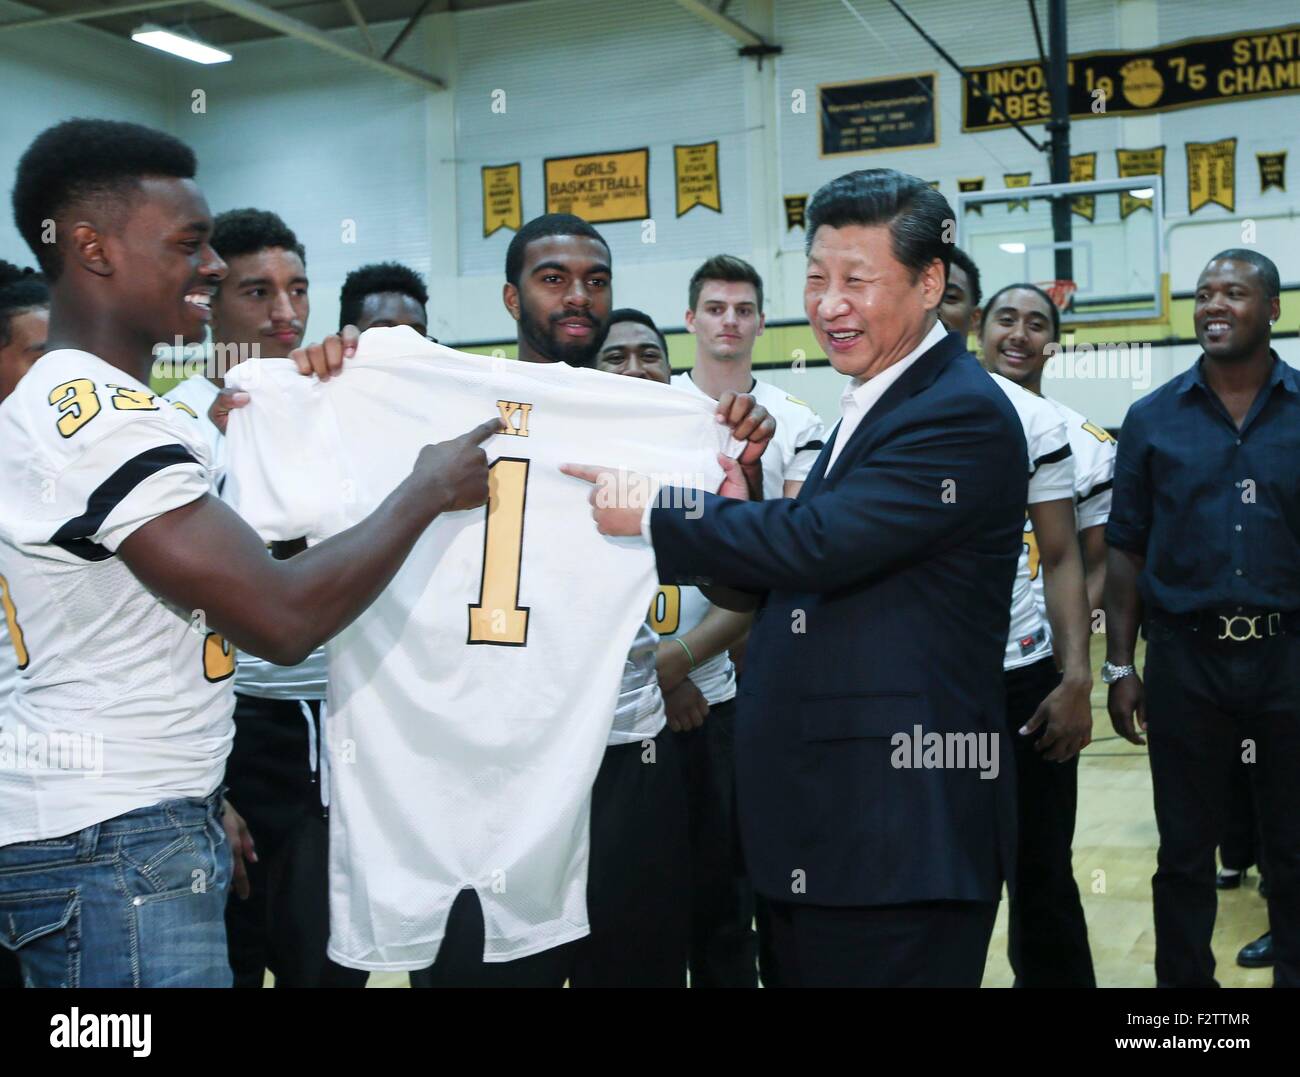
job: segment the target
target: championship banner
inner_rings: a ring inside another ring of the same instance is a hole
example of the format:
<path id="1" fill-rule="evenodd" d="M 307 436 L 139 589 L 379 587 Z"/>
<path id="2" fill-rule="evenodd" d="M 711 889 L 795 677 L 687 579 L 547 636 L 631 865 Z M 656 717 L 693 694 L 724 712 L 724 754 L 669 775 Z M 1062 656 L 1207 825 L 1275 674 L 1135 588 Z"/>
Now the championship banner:
<path id="1" fill-rule="evenodd" d="M 1217 103 L 1300 92 L 1300 23 L 1284 27 L 1186 39 L 1152 49 L 1095 51 L 1071 56 L 1068 66 L 1068 105 L 1071 118 L 1086 119 L 1104 115 L 1147 114 Z M 964 69 L 970 80 L 963 79 L 963 132 L 1003 129 L 1013 120 L 1023 124 L 1045 123 L 1051 116 L 1050 94 L 1042 61 L 1026 60 Z"/>
<path id="2" fill-rule="evenodd" d="M 676 198 L 676 214 L 679 218 L 696 206 L 702 206 L 721 213 L 721 201 L 718 159 L 718 141 L 703 144 L 674 146 L 674 155 Z"/>
<path id="3" fill-rule="evenodd" d="M 501 166 L 483 166 L 481 170 L 483 207 L 483 237 L 487 238 L 503 227 L 518 231 L 522 224 L 521 170 L 520 162 Z"/>
<path id="4" fill-rule="evenodd" d="M 1145 149 L 1116 149 L 1118 177 L 1153 175 L 1164 176 L 1165 147 L 1164 145 Z M 1120 209 L 1121 221 L 1141 207 L 1152 211 L 1152 200 L 1148 198 L 1139 198 L 1128 192 L 1120 192 Z"/>
<path id="5" fill-rule="evenodd" d="M 822 157 L 904 148 L 932 147 L 939 145 L 935 111 L 936 72 L 818 85 L 821 124 L 820 129 L 820 153 Z"/>
<path id="6" fill-rule="evenodd" d="M 1285 168 L 1287 153 L 1285 151 L 1270 153 L 1256 153 L 1260 175 L 1260 187 L 1261 193 L 1275 186 L 1285 192 Z"/>
<path id="7" fill-rule="evenodd" d="M 805 212 L 808 195 L 802 195 L 784 196 L 784 202 L 787 231 L 796 227 L 806 228 Z"/>
<path id="8" fill-rule="evenodd" d="M 966 193 L 981 191 L 984 186 L 984 177 L 967 179 L 958 179 L 957 182 L 959 192 Z M 982 215 L 983 206 L 978 203 L 967 205 L 967 209 Z"/>
<path id="9" fill-rule="evenodd" d="M 1084 182 L 1096 179 L 1096 151 L 1070 156 L 1070 182 Z M 1082 195 L 1071 198 L 1071 211 L 1089 221 L 1094 221 L 1096 199 L 1094 195 Z"/>
<path id="10" fill-rule="evenodd" d="M 617 152 L 545 159 L 546 213 L 572 213 L 591 223 L 608 223 L 647 219 L 650 215 L 648 189 L 649 148 Z"/>
<path id="11" fill-rule="evenodd" d="M 1031 171 L 1030 172 L 1003 174 L 1003 183 L 1005 188 L 1014 188 L 1027 187 L 1031 185 Z M 1008 212 L 1014 211 L 1017 207 L 1028 211 L 1028 199 L 1017 201 L 1011 201 L 1007 203 Z"/>
<path id="12" fill-rule="evenodd" d="M 1235 206 L 1235 160 L 1237 139 L 1233 137 L 1210 143 L 1187 142 L 1186 146 L 1189 214 L 1212 202 L 1232 212 Z"/>

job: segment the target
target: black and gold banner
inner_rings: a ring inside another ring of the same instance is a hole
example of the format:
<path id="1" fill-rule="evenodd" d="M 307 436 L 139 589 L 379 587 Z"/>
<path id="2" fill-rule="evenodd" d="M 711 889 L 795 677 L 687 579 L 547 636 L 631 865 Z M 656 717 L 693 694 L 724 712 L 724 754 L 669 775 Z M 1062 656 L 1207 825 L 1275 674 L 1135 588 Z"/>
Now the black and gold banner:
<path id="1" fill-rule="evenodd" d="M 1096 151 L 1070 156 L 1070 182 L 1084 182 L 1096 179 L 1096 166 L 1097 156 Z M 1071 212 L 1089 221 L 1094 221 L 1096 199 L 1095 195 L 1081 195 L 1071 198 Z"/>
<path id="2" fill-rule="evenodd" d="M 1003 175 L 1003 183 L 1005 188 L 1014 188 L 1027 187 L 1031 185 L 1031 171 L 1021 173 L 1011 173 Z M 1007 203 L 1008 213 L 1018 208 L 1028 211 L 1028 200 L 1011 201 Z"/>
<path id="3" fill-rule="evenodd" d="M 1161 146 L 1142 149 L 1116 149 L 1118 177 L 1122 177 L 1153 175 L 1163 177 L 1166 146 Z M 1152 209 L 1152 199 L 1138 197 L 1126 191 L 1120 193 L 1120 213 L 1122 220 L 1140 208 Z"/>
<path id="4" fill-rule="evenodd" d="M 522 224 L 522 207 L 520 163 L 498 166 L 484 166 L 481 170 L 483 209 L 483 236 L 487 238 L 503 227 L 518 231 Z"/>
<path id="5" fill-rule="evenodd" d="M 788 195 L 783 198 L 787 228 L 787 231 L 796 227 L 806 228 L 806 206 L 808 199 L 808 194 Z"/>
<path id="6" fill-rule="evenodd" d="M 606 223 L 647 219 L 650 215 L 648 189 L 649 148 L 616 152 L 545 159 L 546 213 L 572 213 L 591 223 Z"/>
<path id="7" fill-rule="evenodd" d="M 984 186 L 984 178 L 981 177 L 966 179 L 958 179 L 957 182 L 959 192 L 966 193 L 977 192 L 983 190 Z M 978 203 L 972 203 L 967 206 L 968 210 L 978 213 L 982 216 L 983 206 Z"/>
<path id="8" fill-rule="evenodd" d="M 1235 164 L 1237 141 L 1235 137 L 1208 143 L 1186 142 L 1189 214 L 1194 213 L 1208 203 L 1215 203 L 1232 213 L 1235 207 Z"/>
<path id="9" fill-rule="evenodd" d="M 721 201 L 718 159 L 718 141 L 703 144 L 674 146 L 675 185 L 676 189 L 676 214 L 679 218 L 696 206 L 702 206 L 721 213 Z"/>
<path id="10" fill-rule="evenodd" d="M 1070 115 L 1078 120 L 1107 115 L 1160 112 L 1228 101 L 1300 92 L 1300 24 L 1285 27 L 1188 39 L 1146 50 L 1104 50 L 1071 56 L 1068 69 Z M 963 132 L 1009 127 L 1011 119 L 1023 124 L 1045 123 L 1051 116 L 1050 98 L 1044 65 L 1036 59 L 964 69 L 982 93 L 976 93 L 963 79 Z M 1094 102 L 1104 101 L 1104 108 L 1094 111 Z"/>
<path id="11" fill-rule="evenodd" d="M 1260 175 L 1260 187 L 1261 193 L 1274 186 L 1285 192 L 1286 188 L 1285 179 L 1285 174 L 1287 151 L 1281 151 L 1270 153 L 1256 153 Z"/>
<path id="12" fill-rule="evenodd" d="M 880 150 L 937 146 L 939 140 L 935 111 L 936 73 L 924 73 L 819 86 L 821 157 L 863 153 Z"/>

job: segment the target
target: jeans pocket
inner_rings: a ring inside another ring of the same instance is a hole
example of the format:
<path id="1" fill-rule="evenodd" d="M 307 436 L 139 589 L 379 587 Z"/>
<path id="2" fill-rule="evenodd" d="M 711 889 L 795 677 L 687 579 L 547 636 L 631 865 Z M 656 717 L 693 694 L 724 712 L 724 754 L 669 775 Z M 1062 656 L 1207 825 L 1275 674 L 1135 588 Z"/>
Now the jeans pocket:
<path id="1" fill-rule="evenodd" d="M 0 895 L 0 946 L 15 953 L 27 947 L 32 948 L 24 958 L 24 980 L 35 986 L 60 987 L 79 987 L 80 971 L 80 934 L 79 897 L 76 890 L 59 888 L 8 893 Z"/>

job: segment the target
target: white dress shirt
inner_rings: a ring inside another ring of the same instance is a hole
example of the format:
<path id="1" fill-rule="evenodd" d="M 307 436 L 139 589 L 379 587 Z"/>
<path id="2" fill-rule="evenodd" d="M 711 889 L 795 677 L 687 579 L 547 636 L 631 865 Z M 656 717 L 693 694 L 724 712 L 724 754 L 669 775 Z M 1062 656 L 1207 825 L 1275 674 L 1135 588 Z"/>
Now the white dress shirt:
<path id="1" fill-rule="evenodd" d="M 929 332 L 917 347 L 885 370 L 868 379 L 853 378 L 841 396 L 841 421 L 838 426 L 824 475 L 828 474 L 843 449 L 867 413 L 914 362 L 947 336 L 947 329 L 937 320 Z"/>

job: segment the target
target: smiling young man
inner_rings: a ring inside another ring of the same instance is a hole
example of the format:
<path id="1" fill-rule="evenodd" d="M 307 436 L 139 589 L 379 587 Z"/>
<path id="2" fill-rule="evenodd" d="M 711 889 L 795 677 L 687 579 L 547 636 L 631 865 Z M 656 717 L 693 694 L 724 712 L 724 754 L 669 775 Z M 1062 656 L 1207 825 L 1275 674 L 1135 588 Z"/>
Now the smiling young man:
<path id="1" fill-rule="evenodd" d="M 922 180 L 890 169 L 851 172 L 823 186 L 809 202 L 805 307 L 812 328 L 836 370 L 851 377 L 842 401 L 842 419 L 797 498 L 752 503 L 707 495 L 692 518 L 670 504 L 681 491 L 663 491 L 654 506 L 611 504 L 594 489 L 596 525 L 606 534 L 650 537 L 663 583 L 701 577 L 745 593 L 758 605 L 736 724 L 737 793 L 744 850 L 756 891 L 766 899 L 775 984 L 792 986 L 974 986 L 980 982 L 1003 881 L 1014 857 L 1014 784 L 996 763 L 1006 738 L 1001 719 L 1003 655 L 1009 621 L 1006 604 L 1015 572 L 1026 500 L 1026 443 L 1008 397 L 937 318 L 948 266 L 950 205 Z M 917 730 L 984 745 L 985 766 L 968 757 L 939 768 L 912 767 Z M 603 485 L 618 478 L 600 467 L 576 467 L 569 471 Z"/>
<path id="2" fill-rule="evenodd" d="M 0 472 L 0 572 L 8 583 L 6 612 L 21 629 L 29 663 L 0 718 L 3 741 L 61 745 L 56 756 L 6 753 L 0 772 L 0 945 L 17 952 L 27 982 L 36 986 L 230 986 L 223 914 L 233 866 L 222 823 L 220 789 L 232 732 L 234 647 L 291 666 L 358 616 L 388 584 L 430 522 L 443 512 L 482 505 L 487 495 L 486 453 L 477 445 L 500 427 L 497 415 L 461 439 L 424 449 L 410 476 L 362 523 L 286 563 L 272 559 L 254 532 L 212 495 L 208 450 L 194 420 L 151 394 L 147 381 L 158 344 L 201 342 L 226 265 L 210 246 L 212 219 L 197 183 L 193 151 L 173 137 L 137 124 L 72 119 L 40 134 L 19 161 L 13 193 L 14 218 L 51 284 L 48 348 L 0 408 L 0 452 L 12 465 Z"/>
<path id="3" fill-rule="evenodd" d="M 1300 489 L 1295 478 L 1300 453 L 1300 374 L 1271 348 L 1271 325 L 1280 317 L 1280 282 L 1276 264 L 1254 249 L 1229 249 L 1216 254 L 1202 270 L 1195 291 L 1194 323 L 1202 354 L 1190 368 L 1130 407 L 1119 436 L 1112 510 L 1105 534 L 1109 549 L 1105 593 L 1109 711 L 1116 733 L 1139 745 L 1147 732 L 1159 845 L 1152 887 L 1156 938 L 1155 971 L 1159 986 L 1214 986 L 1215 858 L 1235 769 L 1248 762 L 1257 798 L 1273 945 L 1275 986 L 1300 986 L 1300 656 Z M 1133 664 L 1139 623 L 1148 642 L 1142 677 Z"/>

